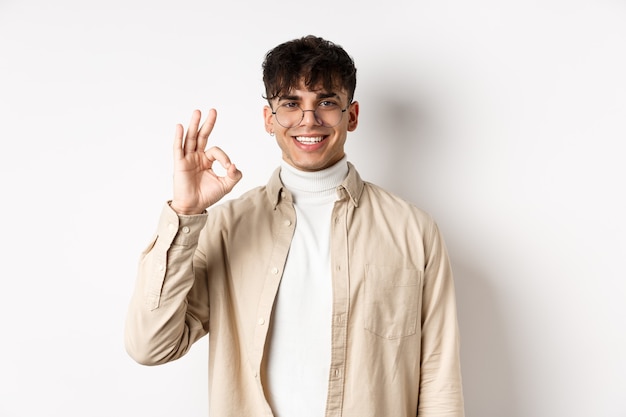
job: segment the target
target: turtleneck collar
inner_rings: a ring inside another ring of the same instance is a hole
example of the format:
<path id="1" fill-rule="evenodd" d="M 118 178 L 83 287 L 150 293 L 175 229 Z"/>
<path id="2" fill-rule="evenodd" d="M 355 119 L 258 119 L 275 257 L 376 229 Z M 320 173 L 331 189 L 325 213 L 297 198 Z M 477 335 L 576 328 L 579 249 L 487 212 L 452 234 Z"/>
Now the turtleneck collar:
<path id="1" fill-rule="evenodd" d="M 344 158 L 331 167 L 319 171 L 309 172 L 299 170 L 282 160 L 281 165 L 280 178 L 283 184 L 291 193 L 294 199 L 294 203 L 301 202 L 304 200 L 335 198 L 337 197 L 336 189 L 343 182 L 348 173 L 347 155 Z"/>

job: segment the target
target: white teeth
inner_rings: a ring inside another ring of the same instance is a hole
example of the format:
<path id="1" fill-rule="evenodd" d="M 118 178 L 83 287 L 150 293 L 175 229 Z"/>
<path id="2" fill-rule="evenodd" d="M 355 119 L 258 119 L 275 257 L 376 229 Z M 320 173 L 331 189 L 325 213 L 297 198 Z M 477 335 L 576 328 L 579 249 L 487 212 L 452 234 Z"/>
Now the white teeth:
<path id="1" fill-rule="evenodd" d="M 295 137 L 296 140 L 301 143 L 308 144 L 312 144 L 321 142 L 323 139 L 323 137 L 322 136 L 316 137 L 303 137 L 299 136 L 301 137 Z"/>

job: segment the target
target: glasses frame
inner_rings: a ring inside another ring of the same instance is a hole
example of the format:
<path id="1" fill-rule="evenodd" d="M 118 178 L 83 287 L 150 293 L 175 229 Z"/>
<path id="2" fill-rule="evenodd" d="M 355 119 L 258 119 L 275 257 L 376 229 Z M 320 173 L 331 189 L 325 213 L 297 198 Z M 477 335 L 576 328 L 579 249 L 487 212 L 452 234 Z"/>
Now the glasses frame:
<path id="1" fill-rule="evenodd" d="M 354 101 L 350 101 L 345 108 L 341 110 L 341 116 L 336 124 L 332 125 L 325 125 L 323 121 L 319 117 L 316 113 L 317 109 L 313 110 L 310 109 L 306 110 L 302 108 L 299 104 L 295 105 L 302 111 L 302 115 L 299 121 L 295 123 L 291 126 L 286 126 L 281 123 L 276 115 L 278 108 L 275 110 L 270 106 L 272 113 L 277 123 L 281 126 L 287 129 L 295 127 L 300 125 L 305 116 L 305 112 L 312 112 L 315 119 L 321 126 L 331 128 L 336 126 L 340 124 L 343 119 L 344 114 L 353 102 Z"/>

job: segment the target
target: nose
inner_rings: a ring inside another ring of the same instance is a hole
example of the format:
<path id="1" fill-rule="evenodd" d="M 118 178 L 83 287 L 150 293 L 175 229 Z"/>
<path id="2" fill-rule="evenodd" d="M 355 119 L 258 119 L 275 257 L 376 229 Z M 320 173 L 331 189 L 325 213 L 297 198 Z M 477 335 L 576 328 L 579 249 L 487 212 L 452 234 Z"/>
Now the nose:
<path id="1" fill-rule="evenodd" d="M 302 119 L 301 124 L 307 124 L 322 125 L 322 123 L 319 119 L 317 115 L 315 110 L 302 110 L 303 114 L 303 118 Z"/>

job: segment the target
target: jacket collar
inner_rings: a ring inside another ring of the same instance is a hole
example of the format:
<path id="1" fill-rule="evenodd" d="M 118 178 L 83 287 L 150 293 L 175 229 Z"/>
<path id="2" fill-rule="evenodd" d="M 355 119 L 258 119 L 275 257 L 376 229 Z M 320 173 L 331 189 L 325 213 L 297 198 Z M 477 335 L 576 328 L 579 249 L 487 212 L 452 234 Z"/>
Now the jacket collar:
<path id="1" fill-rule="evenodd" d="M 348 174 L 342 183 L 338 188 L 338 192 L 342 193 L 345 192 L 355 207 L 358 207 L 359 203 L 364 187 L 364 183 L 361 178 L 356 169 L 349 161 L 348 164 Z M 283 199 L 290 203 L 293 201 L 290 193 L 282 183 L 280 179 L 280 168 L 277 168 L 273 173 L 266 187 L 267 195 L 272 204 L 274 210 Z"/>

